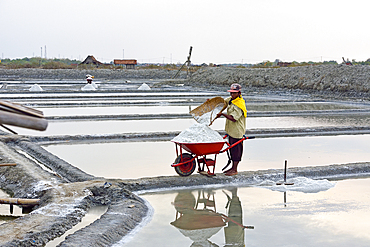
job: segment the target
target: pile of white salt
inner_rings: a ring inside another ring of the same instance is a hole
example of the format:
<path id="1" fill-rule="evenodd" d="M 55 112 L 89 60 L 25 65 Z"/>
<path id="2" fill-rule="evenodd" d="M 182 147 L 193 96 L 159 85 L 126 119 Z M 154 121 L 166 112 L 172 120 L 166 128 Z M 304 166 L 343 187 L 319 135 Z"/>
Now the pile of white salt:
<path id="1" fill-rule="evenodd" d="M 144 83 L 137 89 L 140 90 L 151 90 L 151 88 L 145 83 Z"/>
<path id="2" fill-rule="evenodd" d="M 177 136 L 171 140 L 171 141 L 179 143 L 207 143 L 220 142 L 224 142 L 224 140 L 222 136 L 216 131 L 210 128 L 207 124 L 195 123 L 195 124 L 191 126 L 187 129 L 183 131 Z"/>
<path id="3" fill-rule="evenodd" d="M 32 87 L 28 90 L 31 91 L 37 91 L 35 92 L 39 91 L 43 91 L 43 89 L 41 88 L 42 87 L 37 84 L 36 84 L 32 85 Z"/>

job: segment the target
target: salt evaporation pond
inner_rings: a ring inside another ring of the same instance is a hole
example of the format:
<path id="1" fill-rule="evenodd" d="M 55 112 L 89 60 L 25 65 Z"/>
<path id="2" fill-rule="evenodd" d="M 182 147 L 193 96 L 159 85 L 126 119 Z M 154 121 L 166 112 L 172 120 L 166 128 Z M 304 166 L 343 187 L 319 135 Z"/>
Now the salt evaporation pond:
<path id="1" fill-rule="evenodd" d="M 78 107 L 48 108 L 40 107 L 39 110 L 43 111 L 44 115 L 48 117 L 53 116 L 78 116 L 101 115 L 122 115 L 145 114 L 184 114 L 189 113 L 189 106 L 159 106 L 161 107 L 155 106 L 119 106 L 111 107 L 113 106 L 107 107 Z"/>
<path id="2" fill-rule="evenodd" d="M 11 127 L 14 131 L 21 135 L 39 136 L 58 135 L 73 135 L 110 134 L 114 133 L 149 132 L 159 132 L 182 131 L 188 128 L 195 123 L 195 119 L 187 119 L 149 120 L 118 120 L 96 121 L 49 121 L 47 130 L 43 132 L 16 127 Z M 286 128 L 299 128 L 328 127 L 353 126 L 370 126 L 370 118 L 360 116 L 350 117 L 344 116 L 300 117 L 254 117 L 247 118 L 247 129 Z M 215 120 L 211 126 L 214 130 L 223 130 L 225 118 L 221 118 Z"/>
<path id="3" fill-rule="evenodd" d="M 300 186 L 304 190 L 305 184 L 313 190 L 304 192 L 291 190 L 285 192 L 274 190 L 277 186 L 261 186 L 257 184 L 247 187 L 212 187 L 163 192 L 154 192 L 139 195 L 149 202 L 152 207 L 152 213 L 150 222 L 134 235 L 130 235 L 114 246 L 122 246 L 126 247 L 137 246 L 224 246 L 317 246 L 340 247 L 351 246 L 362 247 L 369 246 L 370 240 L 369 230 L 370 226 L 370 210 L 370 195 L 367 190 L 370 185 L 370 178 L 361 178 L 332 182 L 325 180 L 309 180 L 302 179 Z M 242 230 L 238 225 L 228 222 L 222 224 L 219 213 L 246 226 L 252 226 L 255 228 Z M 208 220 L 206 216 L 211 214 L 213 221 Z"/>
<path id="4" fill-rule="evenodd" d="M 360 162 L 366 162 L 370 160 L 369 144 L 370 142 L 370 135 L 346 135 L 342 136 L 295 137 L 257 139 L 259 138 L 244 141 L 244 152 L 243 159 L 239 166 L 240 171 L 249 171 L 273 169 L 282 169 L 284 166 L 284 161 L 288 159 L 288 167 L 297 167 L 314 166 Z M 173 176 L 177 175 L 174 169 L 170 166 L 174 161 L 176 157 L 175 144 L 169 141 L 164 142 L 138 142 L 116 143 L 92 144 L 54 145 L 44 146 L 45 149 L 70 163 L 88 173 L 99 177 L 114 178 L 134 178 L 164 176 Z M 227 162 L 227 156 L 225 153 L 218 155 L 216 165 L 216 173 L 220 172 Z"/>

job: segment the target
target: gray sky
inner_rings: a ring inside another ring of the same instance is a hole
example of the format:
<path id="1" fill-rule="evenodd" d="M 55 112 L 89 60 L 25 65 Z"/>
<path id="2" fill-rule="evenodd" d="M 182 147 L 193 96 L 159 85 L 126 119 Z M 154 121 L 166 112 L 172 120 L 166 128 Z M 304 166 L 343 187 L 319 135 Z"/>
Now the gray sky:
<path id="1" fill-rule="evenodd" d="M 188 55 L 189 47 L 193 45 L 192 62 L 198 64 L 203 63 L 256 63 L 266 60 L 273 61 L 277 59 L 285 61 L 321 61 L 335 60 L 341 63 L 342 57 L 363 61 L 370 58 L 370 34 L 368 30 L 369 0 L 312 0 L 308 1 L 294 0 L 191 0 L 184 1 L 170 0 L 17 0 L 0 0 L 0 58 L 19 58 L 36 56 L 45 55 L 45 45 L 48 58 L 63 58 L 83 59 L 88 55 L 93 55 L 102 62 L 109 62 L 115 59 L 137 59 L 139 63 L 147 62 L 184 63 Z"/>

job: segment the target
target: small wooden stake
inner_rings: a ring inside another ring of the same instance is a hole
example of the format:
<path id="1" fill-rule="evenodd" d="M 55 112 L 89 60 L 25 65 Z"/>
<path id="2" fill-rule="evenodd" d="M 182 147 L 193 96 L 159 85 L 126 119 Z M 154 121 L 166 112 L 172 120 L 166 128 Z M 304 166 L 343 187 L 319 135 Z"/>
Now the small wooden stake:
<path id="1" fill-rule="evenodd" d="M 294 185 L 294 183 L 288 183 L 286 182 L 287 172 L 287 160 L 285 160 L 284 175 L 284 183 L 279 182 L 281 183 L 276 183 L 276 185 L 283 185 L 281 184 L 288 185 Z"/>
<path id="2" fill-rule="evenodd" d="M 7 164 L 0 164 L 0 168 L 2 166 L 14 166 L 18 165 L 15 163 L 9 163 Z"/>
<path id="3" fill-rule="evenodd" d="M 0 198 L 0 204 L 4 204 L 25 205 L 38 205 L 40 200 L 41 199 L 31 199 L 13 198 Z"/>

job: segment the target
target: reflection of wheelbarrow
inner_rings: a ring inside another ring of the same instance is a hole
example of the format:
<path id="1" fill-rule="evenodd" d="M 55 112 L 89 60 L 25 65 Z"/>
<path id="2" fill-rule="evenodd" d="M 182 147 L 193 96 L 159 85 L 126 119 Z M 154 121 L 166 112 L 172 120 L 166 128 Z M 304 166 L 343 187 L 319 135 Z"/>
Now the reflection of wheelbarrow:
<path id="1" fill-rule="evenodd" d="M 205 175 L 214 176 L 215 174 L 215 166 L 217 154 L 225 152 L 247 139 L 252 139 L 256 137 L 251 137 L 243 136 L 243 138 L 237 142 L 231 145 L 227 142 L 202 143 L 182 143 L 174 142 L 176 146 L 176 153 L 177 157 L 175 161 L 171 166 L 174 167 L 176 172 L 181 176 L 188 176 L 194 172 L 197 162 L 198 166 L 198 172 Z M 211 155 L 214 154 L 214 159 L 210 159 L 205 156 Z M 225 143 L 228 145 L 225 149 L 221 150 L 224 147 Z M 188 152 L 190 153 L 183 152 L 183 149 Z M 205 172 L 205 166 L 208 169 Z M 214 167 L 211 171 L 210 167 Z M 224 140 L 227 136 L 226 134 Z"/>
<path id="2" fill-rule="evenodd" d="M 200 191 L 198 191 L 198 198 L 196 201 L 192 193 L 188 193 L 184 192 L 178 194 L 175 199 L 173 203 L 176 210 L 176 219 L 170 224 L 181 230 L 191 230 L 210 229 L 212 228 L 216 230 L 213 234 L 207 237 L 208 238 L 219 231 L 222 227 L 226 226 L 226 222 L 232 222 L 237 225 L 243 229 L 254 229 L 254 226 L 245 226 L 237 222 L 224 214 L 216 212 L 216 207 L 214 197 L 211 201 L 209 197 L 205 198 L 203 190 L 203 198 L 201 198 Z M 206 208 L 198 209 L 198 204 L 203 203 L 206 205 L 210 205 L 211 210 Z M 213 233 L 213 230 L 209 231 Z M 196 232 L 190 232 L 193 234 Z"/>

